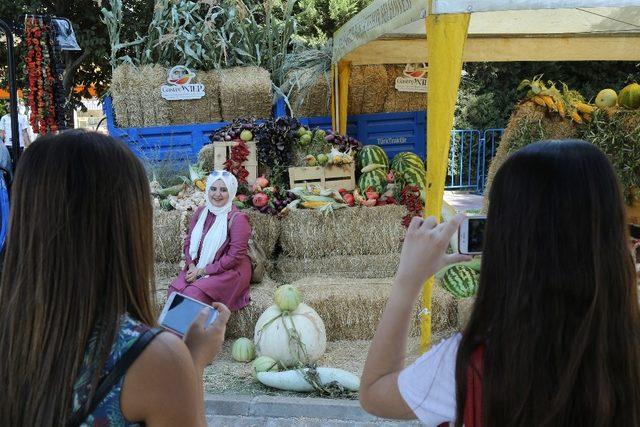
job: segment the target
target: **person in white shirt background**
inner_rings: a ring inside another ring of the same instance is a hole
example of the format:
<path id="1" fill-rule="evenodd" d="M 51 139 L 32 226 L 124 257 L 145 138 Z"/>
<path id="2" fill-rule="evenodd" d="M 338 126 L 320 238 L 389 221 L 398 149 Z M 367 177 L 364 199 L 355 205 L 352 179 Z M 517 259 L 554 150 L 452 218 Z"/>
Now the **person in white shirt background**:
<path id="1" fill-rule="evenodd" d="M 0 118 L 0 138 L 5 143 L 0 145 L 0 167 L 8 172 L 10 179 L 12 176 L 12 158 L 14 157 L 11 153 L 13 152 L 11 134 L 12 136 L 10 108 L 9 102 L 6 106 L 6 114 Z M 19 104 L 18 107 L 18 125 L 20 140 L 20 152 L 31 143 L 31 128 L 27 116 L 24 114 L 25 110 L 24 106 Z"/>

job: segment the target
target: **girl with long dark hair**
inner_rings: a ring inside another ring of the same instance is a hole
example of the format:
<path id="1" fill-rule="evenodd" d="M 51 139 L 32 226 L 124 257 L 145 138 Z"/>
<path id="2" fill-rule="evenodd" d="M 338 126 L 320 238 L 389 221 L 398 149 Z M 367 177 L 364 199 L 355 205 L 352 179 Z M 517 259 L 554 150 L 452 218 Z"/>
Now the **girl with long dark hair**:
<path id="1" fill-rule="evenodd" d="M 191 327 L 183 340 L 165 331 L 156 336 L 119 376 L 114 374 L 142 337 L 151 337 L 156 315 L 153 262 L 152 203 L 146 174 L 140 162 L 122 142 L 98 133 L 68 131 L 56 136 L 41 137 L 33 143 L 21 158 L 13 188 L 10 224 L 0 296 L 0 421 L 9 426 L 123 425 L 143 422 L 150 426 L 205 425 L 202 380 L 203 368 L 214 359 L 222 344 L 229 311 L 223 304 L 212 304 L 219 312 L 218 322 L 204 329 L 205 312 Z M 113 379 L 113 386 L 105 387 L 106 395 L 100 399 L 95 396 L 107 377 Z"/>
<path id="2" fill-rule="evenodd" d="M 425 279 L 446 265 L 464 258 L 445 254 L 447 243 L 463 218 L 457 217 L 449 223 L 437 225 L 434 218 L 415 218 L 409 228 L 393 290 L 368 355 L 362 378 L 360 397 L 363 408 L 376 415 L 394 418 L 417 418 L 429 425 L 451 422 L 473 426 L 640 426 L 640 314 L 637 286 L 620 186 L 605 155 L 594 146 L 578 140 L 534 143 L 513 154 L 498 171 L 491 187 L 479 289 L 472 313 L 465 330 L 441 342 L 408 367 L 404 367 L 406 340 L 413 306 Z"/>

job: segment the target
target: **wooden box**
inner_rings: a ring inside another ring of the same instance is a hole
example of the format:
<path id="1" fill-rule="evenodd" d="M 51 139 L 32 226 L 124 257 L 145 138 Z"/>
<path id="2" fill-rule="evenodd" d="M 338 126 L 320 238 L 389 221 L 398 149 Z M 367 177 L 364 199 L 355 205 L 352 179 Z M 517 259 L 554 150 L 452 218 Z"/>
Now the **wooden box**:
<path id="1" fill-rule="evenodd" d="M 338 189 L 343 188 L 349 191 L 356 189 L 355 176 L 355 168 L 353 164 L 346 165 L 321 167 L 323 166 L 305 167 L 289 167 L 290 184 L 290 188 L 310 186 L 313 185 L 328 189 Z"/>
<path id="2" fill-rule="evenodd" d="M 213 142 L 214 150 L 214 169 L 219 170 L 224 170 L 224 164 L 230 156 L 230 151 L 233 146 L 234 142 L 220 141 Z M 256 151 L 256 141 L 248 141 L 246 143 L 249 150 L 248 160 L 243 165 L 249 173 L 247 180 L 249 184 L 253 184 L 258 176 L 258 165 Z"/>

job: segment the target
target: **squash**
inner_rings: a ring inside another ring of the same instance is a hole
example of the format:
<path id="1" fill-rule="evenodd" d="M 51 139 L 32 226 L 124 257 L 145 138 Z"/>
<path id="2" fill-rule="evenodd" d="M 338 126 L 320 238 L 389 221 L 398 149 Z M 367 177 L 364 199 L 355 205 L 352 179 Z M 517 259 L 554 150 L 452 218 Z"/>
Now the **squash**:
<path id="1" fill-rule="evenodd" d="M 253 342 L 247 338 L 239 338 L 233 343 L 232 350 L 232 357 L 235 361 L 242 362 L 248 362 L 254 359 L 255 355 L 255 348 Z"/>
<path id="2" fill-rule="evenodd" d="M 286 283 L 285 285 L 279 286 L 276 291 L 274 297 L 274 301 L 275 303 L 281 311 L 293 311 L 297 308 L 301 301 L 300 291 L 295 287 Z"/>
<path id="3" fill-rule="evenodd" d="M 314 390 L 314 386 L 306 380 L 304 374 L 309 368 L 298 370 L 291 370 L 280 372 L 261 372 L 257 374 L 258 381 L 267 386 L 278 389 L 283 390 L 299 392 L 309 392 Z M 359 391 L 360 379 L 356 375 L 340 369 L 320 367 L 316 369 L 322 386 L 326 386 L 333 382 L 335 382 L 344 388 L 349 391 Z"/>
<path id="4" fill-rule="evenodd" d="M 279 370 L 278 363 L 274 359 L 267 356 L 260 356 L 255 359 L 252 363 L 252 374 L 254 378 L 257 378 L 257 374 L 261 372 L 273 371 L 278 372 Z"/>
<path id="5" fill-rule="evenodd" d="M 326 350 L 326 332 L 324 323 L 315 310 L 301 302 L 293 312 L 282 312 L 277 305 L 273 305 L 265 310 L 258 320 L 255 327 L 254 340 L 257 353 L 261 356 L 269 356 L 285 367 L 289 367 L 312 363 L 320 359 Z"/>
<path id="6" fill-rule="evenodd" d="M 621 107 L 629 109 L 636 109 L 640 108 L 640 84 L 636 83 L 632 83 L 621 90 L 618 96 L 618 103 Z"/>

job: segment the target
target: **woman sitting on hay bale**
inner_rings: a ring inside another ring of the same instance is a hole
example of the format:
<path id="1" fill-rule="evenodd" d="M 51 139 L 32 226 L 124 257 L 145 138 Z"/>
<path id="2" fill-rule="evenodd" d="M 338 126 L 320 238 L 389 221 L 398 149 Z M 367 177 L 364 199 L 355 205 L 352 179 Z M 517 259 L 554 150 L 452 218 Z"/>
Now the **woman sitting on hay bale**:
<path id="1" fill-rule="evenodd" d="M 238 184 L 236 179 L 230 172 L 214 170 L 208 177 L 205 191 L 207 195 L 206 205 L 198 209 L 193 216 L 188 233 L 185 240 L 184 253 L 186 261 L 185 268 L 169 288 L 168 295 L 176 291 L 205 303 L 222 302 L 234 312 L 243 308 L 250 302 L 249 289 L 252 271 L 251 261 L 247 254 L 248 242 L 252 233 L 248 216 L 237 209 L 232 202 L 236 194 Z"/>
<path id="2" fill-rule="evenodd" d="M 447 244 L 463 218 L 458 217 L 448 223 L 437 224 L 434 217 L 413 219 L 406 236 L 396 280 L 365 364 L 359 396 L 363 407 L 374 415 L 397 418 L 418 418 L 429 427 L 451 422 L 461 426 L 640 426 L 640 310 L 621 188 L 607 157 L 593 145 L 578 140 L 534 143 L 512 154 L 497 172 L 490 193 L 479 287 L 474 307 L 465 330 L 439 343 L 410 366 L 404 367 L 406 343 L 413 307 L 425 279 L 448 264 L 462 259 L 459 254 L 446 254 Z"/>

